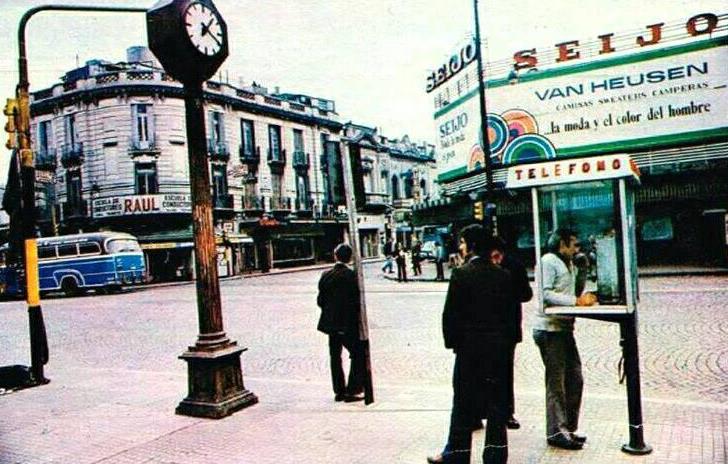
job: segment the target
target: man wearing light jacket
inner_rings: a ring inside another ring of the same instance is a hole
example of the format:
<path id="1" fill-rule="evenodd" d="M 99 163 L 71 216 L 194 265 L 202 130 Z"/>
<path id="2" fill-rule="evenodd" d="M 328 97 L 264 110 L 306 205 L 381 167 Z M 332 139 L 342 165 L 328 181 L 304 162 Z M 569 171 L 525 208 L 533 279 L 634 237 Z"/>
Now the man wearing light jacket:
<path id="1" fill-rule="evenodd" d="M 540 351 L 545 368 L 546 390 L 546 427 L 547 441 L 550 446 L 573 450 L 581 449 L 586 439 L 585 435 L 577 433 L 583 386 L 580 358 L 573 334 L 574 316 L 548 315 L 539 313 L 534 326 L 533 337 Z M 544 306 L 592 306 L 596 301 L 596 297 L 589 292 L 579 296 L 575 295 L 576 269 L 572 261 L 579 248 L 575 232 L 567 229 L 558 229 L 549 238 L 547 244 L 548 252 L 541 259 L 541 266 Z"/>

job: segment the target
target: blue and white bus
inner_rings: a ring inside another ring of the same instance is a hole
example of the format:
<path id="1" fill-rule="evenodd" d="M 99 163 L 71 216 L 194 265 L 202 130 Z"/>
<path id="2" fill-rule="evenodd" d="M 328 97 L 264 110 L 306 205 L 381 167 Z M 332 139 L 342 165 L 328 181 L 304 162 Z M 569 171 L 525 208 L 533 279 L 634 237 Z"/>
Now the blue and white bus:
<path id="1" fill-rule="evenodd" d="M 146 271 L 143 253 L 136 238 L 130 234 L 114 232 L 97 232 L 71 235 L 37 238 L 40 292 L 62 291 L 68 295 L 78 295 L 89 289 L 114 291 L 125 285 L 144 283 Z M 19 284 L 22 280 L 17 267 L 5 265 L 6 244 L 0 248 L 0 293 L 9 297 L 22 295 L 23 290 Z"/>

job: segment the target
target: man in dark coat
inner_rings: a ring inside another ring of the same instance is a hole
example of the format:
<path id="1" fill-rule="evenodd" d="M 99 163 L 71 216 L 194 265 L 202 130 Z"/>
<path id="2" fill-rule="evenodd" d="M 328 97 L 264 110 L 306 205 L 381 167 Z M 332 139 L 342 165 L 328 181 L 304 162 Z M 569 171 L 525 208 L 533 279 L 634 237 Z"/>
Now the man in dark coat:
<path id="1" fill-rule="evenodd" d="M 339 244 L 334 251 L 336 262 L 333 268 L 324 272 L 319 280 L 317 303 L 322 310 L 317 329 L 329 336 L 329 348 L 332 383 L 336 401 L 350 402 L 364 400 L 362 395 L 365 375 L 365 366 L 362 347 L 359 338 L 360 292 L 355 272 L 347 266 L 352 256 L 352 248 L 346 244 Z M 350 365 L 348 382 L 345 381 L 341 358 L 342 350 L 345 346 L 350 356 Z"/>
<path id="2" fill-rule="evenodd" d="M 507 424 L 509 429 L 517 429 L 521 427 L 515 416 L 514 379 L 513 375 L 514 369 L 514 357 L 516 345 L 522 341 L 522 303 L 530 300 L 533 295 L 525 266 L 519 261 L 506 252 L 506 243 L 501 237 L 493 237 L 494 252 L 492 255 L 494 263 L 509 271 L 512 279 L 513 299 L 510 304 L 509 331 L 512 343 L 509 352 L 509 370 L 508 374 L 509 396 L 509 409 L 510 417 Z"/>
<path id="3" fill-rule="evenodd" d="M 470 464 L 473 423 L 483 417 L 487 419 L 485 444 L 482 461 L 487 464 L 502 464 L 507 462 L 508 453 L 506 424 L 509 416 L 507 383 L 509 352 L 512 343 L 510 333 L 510 304 L 512 300 L 511 277 L 509 272 L 492 263 L 490 255 L 492 247 L 481 225 L 471 225 L 461 230 L 459 250 L 467 263 L 452 271 L 442 319 L 445 346 L 454 350 L 456 356 L 453 375 L 453 402 L 448 440 L 441 454 L 427 459 L 429 463 Z"/>

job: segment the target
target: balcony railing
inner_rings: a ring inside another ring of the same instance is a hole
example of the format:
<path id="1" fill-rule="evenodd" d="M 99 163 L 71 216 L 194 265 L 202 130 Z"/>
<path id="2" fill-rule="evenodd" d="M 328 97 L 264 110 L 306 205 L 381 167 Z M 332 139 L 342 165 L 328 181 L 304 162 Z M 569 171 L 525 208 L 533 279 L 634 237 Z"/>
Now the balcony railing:
<path id="1" fill-rule="evenodd" d="M 208 147 L 208 153 L 211 160 L 222 161 L 228 162 L 230 155 L 229 150 L 226 142 L 208 139 L 207 143 Z"/>
<path id="2" fill-rule="evenodd" d="M 245 147 L 241 144 L 239 147 L 239 157 L 241 162 L 245 164 L 252 164 L 257 165 L 260 161 L 260 147 L 255 145 L 253 151 L 245 150 Z"/>
<path id="3" fill-rule="evenodd" d="M 270 149 L 268 149 L 268 155 L 267 160 L 272 172 L 276 174 L 282 174 L 283 170 L 286 163 L 286 149 L 279 150 L 276 154 Z"/>
<path id="4" fill-rule="evenodd" d="M 43 151 L 37 151 L 35 154 L 35 170 L 56 171 L 57 165 L 56 150 L 53 148 L 48 148 Z"/>
<path id="5" fill-rule="evenodd" d="M 264 201 L 263 197 L 252 195 L 243 195 L 242 200 L 243 210 L 247 212 L 254 211 L 264 211 Z"/>
<path id="6" fill-rule="evenodd" d="M 291 198 L 285 197 L 272 196 L 270 199 L 270 211 L 291 211 Z"/>
<path id="7" fill-rule="evenodd" d="M 297 211 L 311 211 L 313 208 L 313 199 L 309 197 L 309 198 L 303 197 L 305 198 L 301 198 L 297 197 L 296 199 L 295 197 L 295 207 Z"/>
<path id="8" fill-rule="evenodd" d="M 158 155 L 162 152 L 156 143 L 156 137 L 153 137 L 148 140 L 143 140 L 129 139 L 129 153 L 132 157 L 144 155 Z"/>
<path id="9" fill-rule="evenodd" d="M 66 202 L 62 204 L 62 213 L 65 220 L 71 219 L 75 219 L 84 218 L 88 215 L 88 205 L 86 200 L 76 200 L 78 201 Z"/>
<path id="10" fill-rule="evenodd" d="M 305 170 L 309 168 L 310 164 L 309 158 L 309 154 L 302 151 L 294 151 L 293 156 L 293 165 L 294 169 L 300 169 Z"/>
<path id="11" fill-rule="evenodd" d="M 385 205 L 389 203 L 389 195 L 385 193 L 365 193 L 366 200 L 366 204 L 371 205 Z"/>
<path id="12" fill-rule="evenodd" d="M 72 144 L 67 144 L 62 146 L 62 151 L 61 160 L 62 166 L 66 168 L 72 166 L 77 166 L 83 163 L 84 157 L 83 143 L 80 142 Z"/>
<path id="13" fill-rule="evenodd" d="M 213 208 L 217 210 L 233 210 L 233 196 L 230 194 L 219 194 L 213 196 L 212 199 L 213 204 Z"/>
<path id="14" fill-rule="evenodd" d="M 410 208 L 413 206 L 414 202 L 414 198 L 402 198 L 398 199 L 394 199 L 392 203 L 394 208 Z"/>

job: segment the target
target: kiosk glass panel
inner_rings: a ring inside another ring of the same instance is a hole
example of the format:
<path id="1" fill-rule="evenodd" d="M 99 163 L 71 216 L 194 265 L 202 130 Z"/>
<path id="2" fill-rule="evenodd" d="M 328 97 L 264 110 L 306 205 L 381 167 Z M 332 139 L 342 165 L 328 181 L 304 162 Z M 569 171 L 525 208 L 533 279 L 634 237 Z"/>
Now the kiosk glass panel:
<path id="1" fill-rule="evenodd" d="M 626 305 L 624 286 L 623 242 L 619 203 L 619 182 L 611 180 L 584 182 L 538 188 L 539 217 L 541 234 L 540 256 L 548 253 L 547 244 L 550 233 L 559 228 L 566 228 L 575 232 L 580 247 L 573 259 L 575 275 L 575 293 L 577 297 L 586 292 L 595 293 L 601 305 Z"/>

